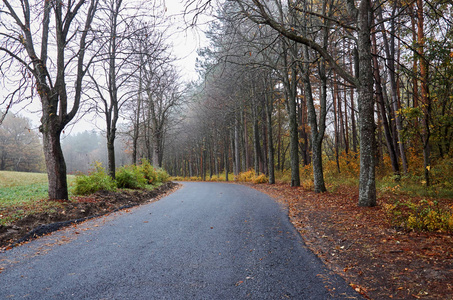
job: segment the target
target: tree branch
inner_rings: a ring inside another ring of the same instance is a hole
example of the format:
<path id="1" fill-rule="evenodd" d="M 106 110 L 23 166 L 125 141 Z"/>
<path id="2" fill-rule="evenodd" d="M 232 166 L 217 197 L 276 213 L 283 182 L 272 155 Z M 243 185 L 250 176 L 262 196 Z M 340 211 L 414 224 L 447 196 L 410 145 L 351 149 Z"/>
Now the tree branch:
<path id="1" fill-rule="evenodd" d="M 270 26 L 289 39 L 302 44 L 306 45 L 312 49 L 316 51 L 323 57 L 324 57 L 331 67 L 345 80 L 357 87 L 359 84 L 358 80 L 350 74 L 345 71 L 342 67 L 338 65 L 334 58 L 320 45 L 312 40 L 298 35 L 292 31 L 288 30 L 281 24 L 277 22 L 268 15 L 263 5 L 257 0 L 252 0 L 253 2 L 259 10 L 261 16 L 264 20 L 263 23 Z"/>

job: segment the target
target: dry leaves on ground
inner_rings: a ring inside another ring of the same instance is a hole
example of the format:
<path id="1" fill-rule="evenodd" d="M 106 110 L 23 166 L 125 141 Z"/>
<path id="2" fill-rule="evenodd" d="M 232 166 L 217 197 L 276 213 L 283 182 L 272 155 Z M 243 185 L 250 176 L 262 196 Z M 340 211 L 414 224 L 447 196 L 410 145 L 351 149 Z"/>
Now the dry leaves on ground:
<path id="1" fill-rule="evenodd" d="M 367 208 L 357 207 L 358 189 L 344 187 L 333 193 L 316 194 L 299 187 L 293 188 L 282 184 L 272 185 L 264 184 L 252 186 L 268 194 L 287 206 L 290 219 L 307 244 L 326 264 L 330 268 L 346 279 L 354 289 L 368 299 L 453 299 L 453 237 L 448 234 L 407 231 L 392 226 L 382 206 L 390 201 L 386 195 L 378 197 L 378 207 Z"/>

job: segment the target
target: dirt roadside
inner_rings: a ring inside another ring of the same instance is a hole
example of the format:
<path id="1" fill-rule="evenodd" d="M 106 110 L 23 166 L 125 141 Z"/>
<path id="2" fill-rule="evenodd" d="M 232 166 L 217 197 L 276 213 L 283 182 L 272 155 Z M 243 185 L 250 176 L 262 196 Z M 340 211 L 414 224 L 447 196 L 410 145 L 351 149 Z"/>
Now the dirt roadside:
<path id="1" fill-rule="evenodd" d="M 115 211 L 158 200 L 178 188 L 178 184 L 172 182 L 168 182 L 153 190 L 132 190 L 116 192 L 100 191 L 90 196 L 76 197 L 70 202 L 60 202 L 61 205 L 52 213 L 45 213 L 31 214 L 19 220 L 8 226 L 0 226 L 0 252 L 5 251 L 17 245 L 75 223 L 79 223 L 91 218 L 107 214 Z"/>
<path id="2" fill-rule="evenodd" d="M 453 236 L 448 234 L 407 231 L 400 228 L 392 227 L 382 205 L 391 201 L 384 196 L 378 197 L 378 206 L 373 208 L 357 207 L 358 190 L 346 187 L 333 193 L 318 194 L 298 188 L 293 188 L 280 184 L 274 185 L 262 184 L 250 186 L 269 195 L 287 207 L 290 220 L 303 237 L 307 245 L 327 266 L 345 279 L 357 291 L 368 299 L 453 299 Z"/>

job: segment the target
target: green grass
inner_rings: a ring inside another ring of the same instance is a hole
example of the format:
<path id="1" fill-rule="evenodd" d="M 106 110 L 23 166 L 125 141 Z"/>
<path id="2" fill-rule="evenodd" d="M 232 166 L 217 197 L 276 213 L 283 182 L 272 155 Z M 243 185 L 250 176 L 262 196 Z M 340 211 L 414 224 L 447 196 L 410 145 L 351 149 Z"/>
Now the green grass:
<path id="1" fill-rule="evenodd" d="M 47 175 L 44 173 L 30 173 L 22 172 L 0 171 L 0 225 L 5 225 L 26 215 L 38 212 L 48 211 L 49 212 L 55 209 L 59 204 L 53 201 L 47 201 L 48 195 L 48 186 Z M 70 183 L 74 180 L 74 176 L 70 175 L 68 178 L 68 183 Z"/>
<path id="2" fill-rule="evenodd" d="M 47 182 L 43 183 L 37 183 L 26 185 L 21 186 L 3 187 L 0 188 L 0 207 L 12 205 L 16 205 L 25 204 L 29 202 L 46 198 L 48 193 L 48 187 Z"/>
<path id="3" fill-rule="evenodd" d="M 415 180 L 411 178 L 406 177 L 402 177 L 399 181 L 395 180 L 390 176 L 377 180 L 377 189 L 382 192 L 388 192 L 416 197 L 441 198 L 453 199 L 453 190 L 448 186 L 444 186 L 440 184 L 433 184 L 432 186 L 428 187 L 420 181 Z"/>
<path id="4" fill-rule="evenodd" d="M 0 188 L 5 188 L 22 186 L 26 186 L 36 184 L 40 184 L 44 183 L 47 184 L 47 174 L 43 173 L 36 173 L 20 172 L 4 171 L 0 171 Z"/>
<path id="5" fill-rule="evenodd" d="M 48 201 L 48 182 L 46 173 L 30 173 L 22 172 L 0 171 L 0 225 L 8 225 L 28 215 L 43 212 L 52 213 L 58 208 L 64 206 L 60 202 Z M 73 195 L 71 185 L 75 184 L 75 176 L 69 174 L 68 178 L 69 192 L 71 198 Z M 160 182 L 156 182 L 152 185 L 146 185 L 145 189 L 152 190 L 163 184 Z"/>

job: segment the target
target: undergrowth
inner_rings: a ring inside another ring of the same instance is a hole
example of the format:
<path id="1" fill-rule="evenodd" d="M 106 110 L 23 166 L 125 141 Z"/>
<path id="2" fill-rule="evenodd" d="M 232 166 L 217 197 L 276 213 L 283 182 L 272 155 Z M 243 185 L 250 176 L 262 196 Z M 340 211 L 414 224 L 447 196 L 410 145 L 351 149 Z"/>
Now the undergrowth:
<path id="1" fill-rule="evenodd" d="M 124 166 L 118 169 L 116 173 L 116 180 L 118 188 L 127 189 L 138 189 L 146 187 L 147 180 L 144 175 L 137 166 L 132 165 L 130 166 Z"/>
<path id="2" fill-rule="evenodd" d="M 93 163 L 93 169 L 88 175 L 82 174 L 77 175 L 74 184 L 73 193 L 77 195 L 86 195 L 94 193 L 100 190 L 106 190 L 111 191 L 115 190 L 117 185 L 115 181 L 105 172 L 105 170 L 99 162 Z"/>
<path id="3" fill-rule="evenodd" d="M 453 206 L 448 207 L 440 206 L 438 201 L 423 199 L 417 202 L 414 202 L 410 200 L 401 201 L 397 200 L 392 204 L 384 204 L 383 206 L 389 218 L 392 225 L 402 227 L 407 229 L 423 231 L 449 232 L 453 232 Z"/>
<path id="4" fill-rule="evenodd" d="M 123 166 L 117 169 L 115 179 L 112 179 L 106 172 L 101 163 L 97 162 L 93 164 L 93 170 L 87 175 L 81 174 L 77 175 L 73 189 L 73 193 L 77 195 L 83 195 L 92 194 L 100 190 L 114 191 L 118 188 L 123 189 L 143 189 L 150 185 L 157 186 L 169 180 L 169 175 L 165 170 L 155 168 L 148 162 L 150 161 L 144 159 L 139 166 L 131 165 Z"/>

